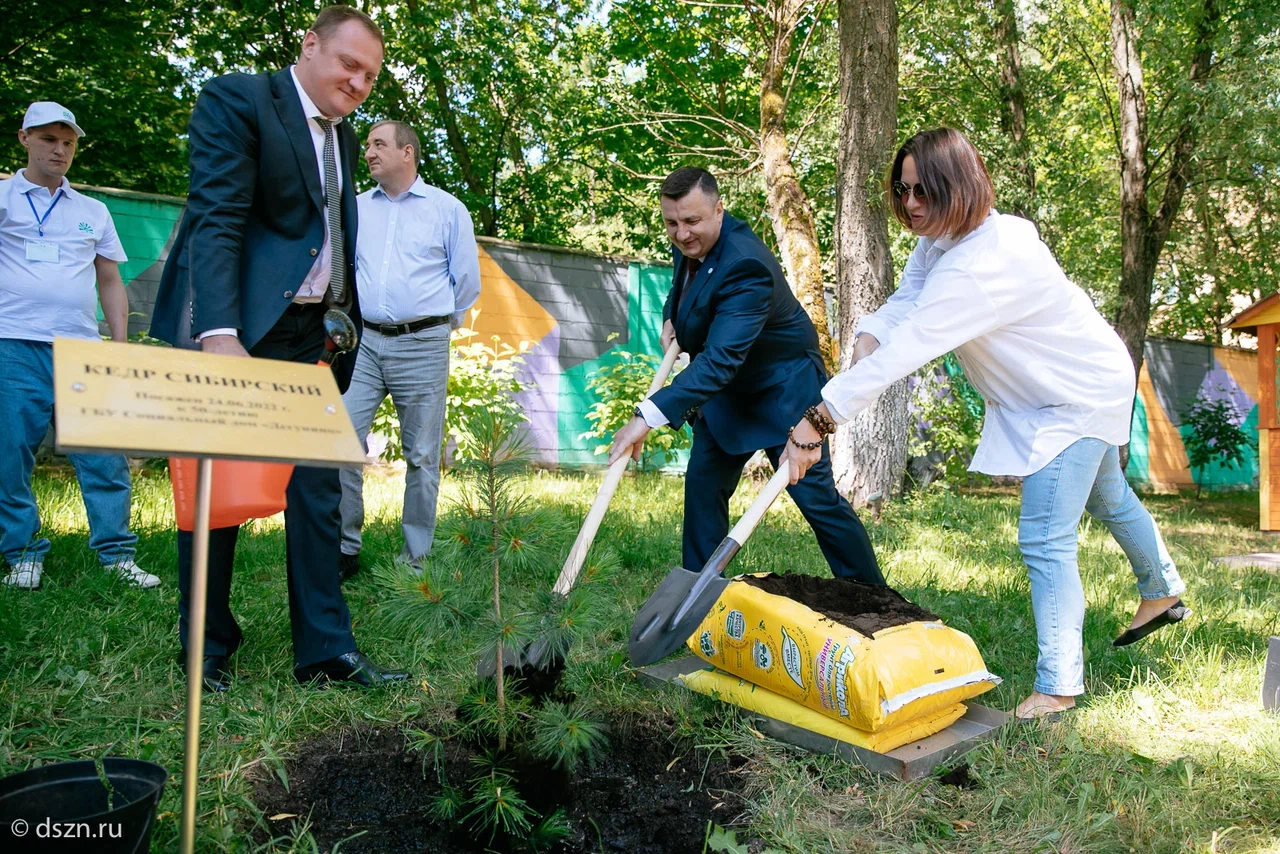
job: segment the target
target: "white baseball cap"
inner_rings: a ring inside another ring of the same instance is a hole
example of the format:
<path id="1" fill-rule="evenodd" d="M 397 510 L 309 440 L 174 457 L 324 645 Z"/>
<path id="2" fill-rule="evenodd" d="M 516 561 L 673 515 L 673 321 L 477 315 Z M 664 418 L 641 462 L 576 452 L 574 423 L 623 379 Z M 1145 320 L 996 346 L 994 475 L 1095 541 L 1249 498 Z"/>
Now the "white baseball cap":
<path id="1" fill-rule="evenodd" d="M 49 101 L 33 102 L 27 110 L 24 117 L 22 126 L 23 130 L 55 123 L 61 123 L 69 125 L 76 133 L 78 138 L 84 136 L 85 132 L 76 122 L 74 114 L 69 110 L 55 102 Z"/>

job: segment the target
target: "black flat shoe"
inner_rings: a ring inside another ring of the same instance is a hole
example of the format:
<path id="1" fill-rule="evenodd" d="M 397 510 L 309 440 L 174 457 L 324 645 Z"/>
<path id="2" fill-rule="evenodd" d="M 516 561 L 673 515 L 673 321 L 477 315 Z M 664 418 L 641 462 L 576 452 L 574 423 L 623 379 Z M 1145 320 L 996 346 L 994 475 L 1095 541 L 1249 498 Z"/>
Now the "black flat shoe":
<path id="1" fill-rule="evenodd" d="M 360 563 L 359 554 L 351 555 L 340 553 L 339 566 L 339 577 L 340 583 L 345 582 L 356 575 L 360 569 Z"/>
<path id="2" fill-rule="evenodd" d="M 1126 646 L 1144 638 L 1163 626 L 1181 621 L 1191 613 L 1191 609 L 1185 606 L 1180 599 L 1170 607 L 1142 625 L 1135 628 L 1128 629 L 1113 641 L 1113 646 L 1118 647 Z"/>
<path id="3" fill-rule="evenodd" d="M 208 655 L 203 658 L 202 665 L 202 682 L 204 690 L 211 693 L 222 693 L 230 690 L 232 678 L 227 656 L 217 655 Z M 184 675 L 186 671 L 186 654 L 182 652 L 180 662 Z"/>
<path id="4" fill-rule="evenodd" d="M 318 680 L 322 682 L 342 682 L 351 683 L 367 688 L 407 680 L 410 674 L 406 671 L 386 670 L 377 667 L 363 654 L 357 650 L 328 660 L 294 669 L 295 678 L 301 683 L 308 684 Z"/>

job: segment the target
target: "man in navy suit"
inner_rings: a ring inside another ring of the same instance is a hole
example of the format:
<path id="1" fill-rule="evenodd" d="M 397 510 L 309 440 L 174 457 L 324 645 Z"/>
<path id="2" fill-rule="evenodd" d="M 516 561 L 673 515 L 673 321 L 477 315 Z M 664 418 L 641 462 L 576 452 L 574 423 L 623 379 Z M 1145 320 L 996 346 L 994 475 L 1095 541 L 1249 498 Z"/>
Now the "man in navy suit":
<path id="1" fill-rule="evenodd" d="M 279 73 L 217 77 L 203 87 L 189 124 L 191 180 L 186 212 L 163 273 L 152 322 L 152 335 L 173 344 L 223 354 L 315 363 L 326 350 L 323 317 L 327 308 L 339 308 L 361 322 L 354 298 L 357 214 L 353 169 L 361 147 L 345 118 L 366 99 L 383 62 L 383 36 L 375 22 L 348 5 L 322 9 L 305 36 L 297 64 Z M 358 651 L 339 584 L 340 486 L 337 469 L 298 466 L 287 489 L 286 532 L 288 585 L 296 677 L 299 681 L 340 680 L 367 686 L 407 678 L 406 672 L 380 670 Z M 206 690 L 226 691 L 231 682 L 228 660 L 243 638 L 228 604 L 238 527 L 210 531 L 208 601 L 203 678 Z M 187 644 L 192 534 L 179 531 L 180 639 Z M 341 390 L 349 384 L 355 356 L 346 354 L 332 365 Z"/>
<path id="2" fill-rule="evenodd" d="M 614 436 L 610 463 L 630 450 L 637 461 L 648 430 L 664 425 L 677 429 L 687 421 L 692 422 L 694 440 L 686 473 L 682 565 L 695 571 L 703 566 L 729 530 L 729 500 L 738 485 L 744 465 L 762 447 L 775 468 L 788 440 L 788 431 L 807 407 L 819 403 L 826 377 L 813 324 L 791 292 L 776 258 L 746 224 L 724 213 L 715 178 L 706 170 L 684 166 L 667 177 L 661 187 L 661 213 L 674 248 L 674 283 L 664 307 L 663 346 L 675 339 L 692 358 L 688 368 L 637 408 L 635 417 Z M 813 529 L 834 576 L 876 584 L 885 584 L 864 528 L 848 502 L 836 490 L 826 441 L 819 462 L 787 490 Z"/>

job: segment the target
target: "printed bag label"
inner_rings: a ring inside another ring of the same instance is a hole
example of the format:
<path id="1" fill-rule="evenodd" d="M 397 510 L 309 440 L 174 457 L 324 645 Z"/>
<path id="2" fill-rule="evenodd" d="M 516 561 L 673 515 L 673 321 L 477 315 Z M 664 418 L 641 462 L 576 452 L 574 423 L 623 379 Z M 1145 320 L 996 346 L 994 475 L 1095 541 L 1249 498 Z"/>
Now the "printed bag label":
<path id="1" fill-rule="evenodd" d="M 800 689 L 805 690 L 805 685 L 803 679 L 803 660 L 799 647 L 793 639 L 787 632 L 785 628 L 781 628 L 782 644 L 782 660 L 784 668 L 790 678 Z"/>

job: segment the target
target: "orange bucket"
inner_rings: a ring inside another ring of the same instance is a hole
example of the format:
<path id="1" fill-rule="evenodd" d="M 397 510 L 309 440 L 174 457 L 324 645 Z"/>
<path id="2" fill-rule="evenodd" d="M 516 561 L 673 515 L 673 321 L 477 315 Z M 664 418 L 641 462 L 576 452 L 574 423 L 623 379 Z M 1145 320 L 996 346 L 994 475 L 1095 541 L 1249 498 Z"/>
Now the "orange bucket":
<path id="1" fill-rule="evenodd" d="M 269 517 L 286 509 L 286 490 L 294 469 L 293 464 L 224 460 L 215 460 L 212 465 L 213 479 L 211 495 L 210 529 L 238 526 L 249 519 Z M 198 459 L 170 457 L 169 465 L 178 529 L 185 531 L 194 531 L 197 488 Z"/>

